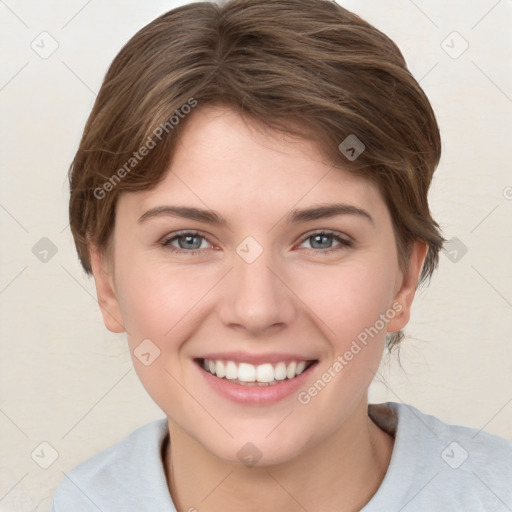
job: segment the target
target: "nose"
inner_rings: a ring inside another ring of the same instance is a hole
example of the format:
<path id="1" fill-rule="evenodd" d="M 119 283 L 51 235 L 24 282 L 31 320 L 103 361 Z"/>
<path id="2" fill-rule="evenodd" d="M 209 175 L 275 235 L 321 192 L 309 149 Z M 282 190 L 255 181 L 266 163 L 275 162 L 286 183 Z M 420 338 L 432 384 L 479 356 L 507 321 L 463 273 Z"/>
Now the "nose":
<path id="1" fill-rule="evenodd" d="M 234 258 L 234 267 L 227 277 L 224 283 L 220 308 L 220 318 L 227 327 L 245 331 L 247 335 L 256 336 L 262 336 L 286 327 L 292 323 L 297 311 L 297 299 L 288 284 L 287 274 L 271 257 L 271 251 L 263 251 L 258 258 L 250 263 L 236 254 Z"/>

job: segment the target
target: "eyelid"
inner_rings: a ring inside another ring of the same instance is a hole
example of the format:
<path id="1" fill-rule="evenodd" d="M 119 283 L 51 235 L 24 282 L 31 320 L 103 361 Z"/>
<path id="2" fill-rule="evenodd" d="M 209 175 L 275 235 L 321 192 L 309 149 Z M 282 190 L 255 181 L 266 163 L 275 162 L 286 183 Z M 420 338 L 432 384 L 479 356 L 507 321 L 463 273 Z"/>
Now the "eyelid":
<path id="1" fill-rule="evenodd" d="M 319 229 L 308 232 L 301 236 L 301 243 L 309 238 L 318 234 L 321 234 L 337 236 L 345 242 L 350 243 L 354 243 L 354 240 L 348 235 L 342 232 L 330 229 Z"/>

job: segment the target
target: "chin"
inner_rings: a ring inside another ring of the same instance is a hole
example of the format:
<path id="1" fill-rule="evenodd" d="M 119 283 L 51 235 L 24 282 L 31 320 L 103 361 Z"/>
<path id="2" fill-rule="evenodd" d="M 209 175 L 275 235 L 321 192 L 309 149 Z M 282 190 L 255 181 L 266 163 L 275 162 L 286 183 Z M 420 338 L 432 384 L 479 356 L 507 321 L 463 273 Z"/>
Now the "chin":
<path id="1" fill-rule="evenodd" d="M 268 430 L 264 435 L 260 432 L 253 432 L 240 430 L 240 434 L 228 439 L 224 436 L 214 440 L 210 438 L 202 444 L 212 455 L 228 463 L 250 468 L 255 467 L 275 466 L 287 463 L 298 457 L 305 448 L 305 443 L 301 436 L 294 436 L 289 433 L 285 435 L 274 432 L 268 436 Z"/>

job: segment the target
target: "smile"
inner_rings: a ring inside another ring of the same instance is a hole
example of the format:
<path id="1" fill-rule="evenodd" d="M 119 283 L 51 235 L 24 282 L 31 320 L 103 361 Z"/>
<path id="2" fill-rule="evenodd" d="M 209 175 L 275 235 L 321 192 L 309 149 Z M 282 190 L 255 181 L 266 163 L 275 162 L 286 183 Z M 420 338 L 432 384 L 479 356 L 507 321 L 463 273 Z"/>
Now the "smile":
<path id="1" fill-rule="evenodd" d="M 287 363 L 283 361 L 276 364 L 267 363 L 256 365 L 244 362 L 236 363 L 233 361 L 228 361 L 205 359 L 200 359 L 199 361 L 203 369 L 220 379 L 224 379 L 237 384 L 246 385 L 270 386 L 287 379 L 293 379 L 304 372 L 315 361 L 292 361 Z"/>

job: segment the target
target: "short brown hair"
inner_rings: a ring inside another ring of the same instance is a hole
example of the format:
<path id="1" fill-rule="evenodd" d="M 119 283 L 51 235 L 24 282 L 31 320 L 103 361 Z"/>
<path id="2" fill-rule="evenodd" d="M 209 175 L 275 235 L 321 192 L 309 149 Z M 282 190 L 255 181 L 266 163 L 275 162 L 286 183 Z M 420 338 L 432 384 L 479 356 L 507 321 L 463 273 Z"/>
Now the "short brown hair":
<path id="1" fill-rule="evenodd" d="M 123 47 L 110 66 L 84 130 L 80 145 L 69 171 L 70 189 L 70 226 L 83 268 L 90 274 L 90 242 L 103 251 L 108 247 L 114 227 L 116 202 L 123 191 L 147 190 L 157 185 L 165 176 L 180 129 L 193 114 L 185 115 L 197 105 L 222 104 L 265 126 L 313 140 L 333 165 L 371 181 L 378 186 L 392 217 L 400 268 L 406 269 L 412 241 L 419 239 L 427 243 L 428 250 L 419 283 L 430 277 L 436 268 L 444 239 L 429 210 L 427 195 L 441 152 L 440 134 L 434 113 L 424 92 L 408 70 L 403 55 L 393 41 L 370 24 L 330 0 L 231 0 L 221 4 L 202 2 L 192 3 L 167 12 L 143 28 Z M 364 150 L 355 160 L 339 149 L 339 145 L 350 136 L 364 144 Z M 400 341 L 404 334 L 400 331 L 387 338 L 389 349 Z"/>

